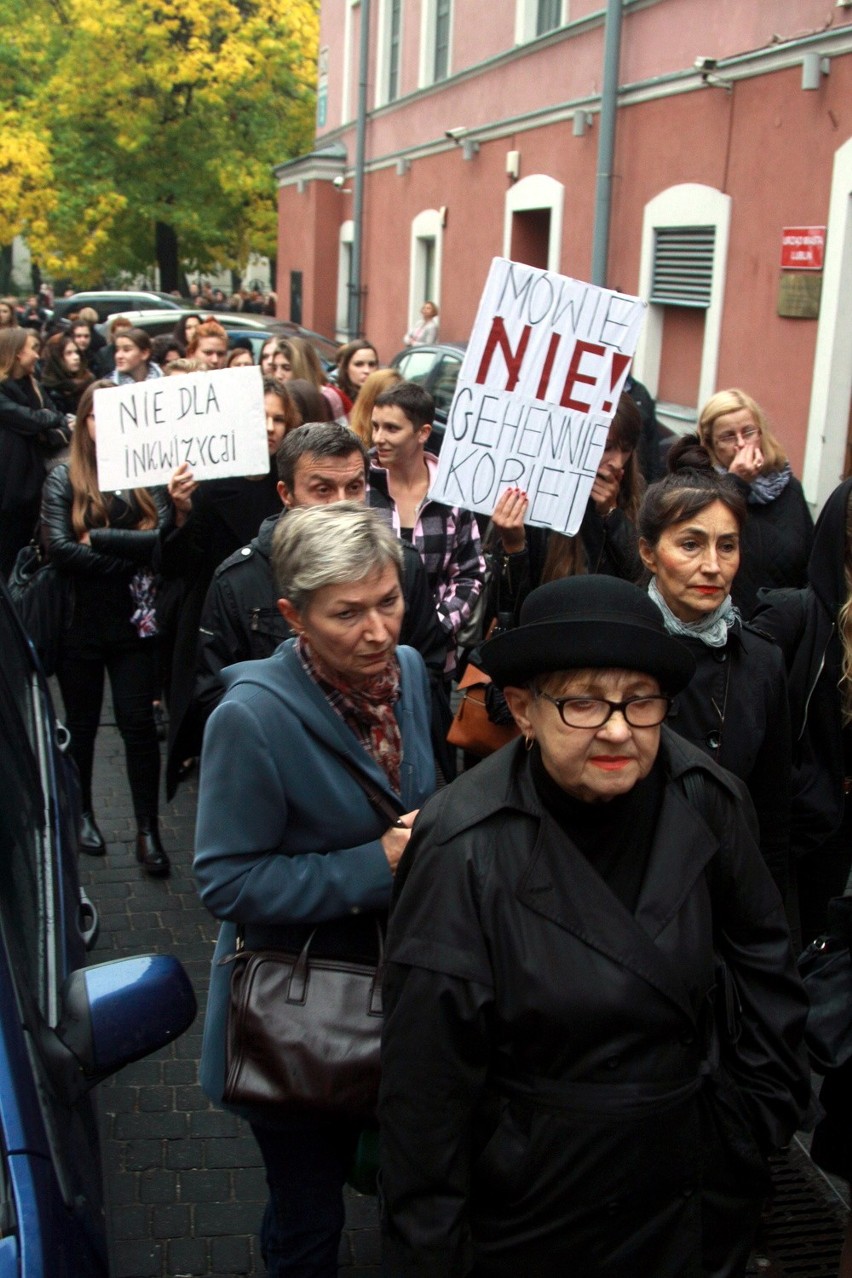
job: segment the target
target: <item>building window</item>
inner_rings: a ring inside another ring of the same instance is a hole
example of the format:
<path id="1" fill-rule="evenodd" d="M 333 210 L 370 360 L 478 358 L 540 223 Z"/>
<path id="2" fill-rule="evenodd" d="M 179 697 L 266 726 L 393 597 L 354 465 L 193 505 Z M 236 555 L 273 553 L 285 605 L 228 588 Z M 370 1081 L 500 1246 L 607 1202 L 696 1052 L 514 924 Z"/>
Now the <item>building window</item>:
<path id="1" fill-rule="evenodd" d="M 568 22 L 568 0 L 516 0 L 515 21 L 515 43 L 519 44 L 527 42 L 556 30 Z"/>
<path id="2" fill-rule="evenodd" d="M 348 341 L 350 283 L 352 264 L 352 247 L 354 235 L 354 223 L 349 219 L 340 227 L 339 245 L 336 319 L 337 337 L 340 341 Z"/>
<path id="3" fill-rule="evenodd" d="M 694 429 L 699 408 L 715 390 L 728 249 L 731 197 L 704 184 L 684 184 L 666 189 L 645 206 L 638 292 L 649 304 L 633 364 L 637 376 L 657 400 L 657 420 L 674 430 Z"/>
<path id="4" fill-rule="evenodd" d="M 503 255 L 510 258 L 517 254 L 517 260 L 554 272 L 560 271 L 565 187 L 547 174 L 533 174 L 519 181 L 509 188 L 505 197 Z"/>
<path id="5" fill-rule="evenodd" d="M 557 28 L 561 23 L 561 14 L 562 0 L 537 0 L 536 29 L 536 35 L 539 36 Z"/>
<path id="6" fill-rule="evenodd" d="M 421 39 L 419 81 L 420 88 L 446 79 L 450 72 L 451 58 L 452 16 L 452 0 L 424 0 L 421 11 Z"/>
<path id="7" fill-rule="evenodd" d="M 432 301 L 440 310 L 442 236 L 443 232 L 441 215 L 438 210 L 429 209 L 421 212 L 412 220 L 409 296 L 408 319 L 405 325 L 406 331 L 419 317 L 420 309 L 425 301 Z"/>
<path id="8" fill-rule="evenodd" d="M 388 61 L 387 98 L 389 102 L 393 101 L 399 96 L 400 41 L 402 0 L 390 0 Z"/>
<path id="9" fill-rule="evenodd" d="M 451 6 L 451 0 L 436 0 L 433 80 L 437 82 L 447 78 L 449 67 L 450 12 Z"/>

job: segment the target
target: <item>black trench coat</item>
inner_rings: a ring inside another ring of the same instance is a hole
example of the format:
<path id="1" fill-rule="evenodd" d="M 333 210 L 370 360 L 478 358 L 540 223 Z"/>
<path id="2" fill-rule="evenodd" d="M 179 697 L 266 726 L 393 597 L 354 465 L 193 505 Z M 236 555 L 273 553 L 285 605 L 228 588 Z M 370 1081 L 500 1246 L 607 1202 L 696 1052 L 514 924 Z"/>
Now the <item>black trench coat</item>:
<path id="1" fill-rule="evenodd" d="M 781 901 L 747 825 L 754 815 L 741 783 L 664 728 L 661 754 L 667 781 L 635 917 L 628 912 L 538 802 L 522 742 L 506 747 L 432 799 L 419 819 L 403 865 L 388 940 L 381 1119 L 386 1274 L 452 1277 L 470 1272 L 489 1277 L 690 1278 L 703 1274 L 702 1243 L 727 1249 L 707 1215 L 716 1190 L 750 1201 L 762 1193 L 763 1155 L 792 1137 L 811 1090 L 802 1039 L 806 1002 L 793 964 Z M 743 1008 L 738 1043 L 714 1030 L 713 990 L 720 957 L 732 975 Z M 700 773 L 711 796 L 710 823 L 688 803 L 680 777 L 689 770 Z"/>

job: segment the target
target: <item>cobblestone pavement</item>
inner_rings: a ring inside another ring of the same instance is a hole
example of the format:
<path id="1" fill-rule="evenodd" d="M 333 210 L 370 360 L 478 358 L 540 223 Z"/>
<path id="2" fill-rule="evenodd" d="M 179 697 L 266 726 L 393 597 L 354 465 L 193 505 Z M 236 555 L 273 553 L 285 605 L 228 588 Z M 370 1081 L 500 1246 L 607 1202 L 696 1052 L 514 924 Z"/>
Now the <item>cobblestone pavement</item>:
<path id="1" fill-rule="evenodd" d="M 213 1107 L 198 1086 L 197 1075 L 209 966 L 218 927 L 197 898 L 191 867 L 197 789 L 194 777 L 182 784 L 174 803 L 164 807 L 161 823 L 163 842 L 172 860 L 172 877 L 154 881 L 143 874 L 133 858 L 135 829 L 121 743 L 107 703 L 97 741 L 94 792 L 95 813 L 109 848 L 105 858 L 80 857 L 81 879 L 100 915 L 100 935 L 91 956 L 93 962 L 146 952 L 170 952 L 182 961 L 193 983 L 199 1003 L 199 1016 L 189 1031 L 163 1051 L 129 1066 L 99 1089 L 113 1278 L 258 1275 L 265 1274 L 256 1234 L 266 1195 L 261 1158 L 247 1125 Z M 341 1278 L 371 1278 L 378 1273 L 379 1247 L 375 1200 L 347 1191 L 347 1225 L 341 1248 Z M 54 689 L 59 717 L 62 700 Z"/>
<path id="2" fill-rule="evenodd" d="M 107 703 L 97 743 L 94 796 L 96 815 L 109 847 L 105 859 L 81 857 L 81 878 L 100 914 L 100 933 L 91 961 L 147 952 L 171 952 L 181 959 L 192 981 L 199 1001 L 199 1016 L 189 1031 L 163 1051 L 130 1066 L 100 1088 L 106 1187 L 114 1278 L 219 1278 L 265 1274 L 256 1234 L 266 1195 L 261 1158 L 245 1123 L 212 1107 L 196 1082 L 209 969 L 217 926 L 197 898 L 191 867 L 197 789 L 194 776 L 182 784 L 175 801 L 164 808 L 161 827 L 174 870 L 168 880 L 148 879 L 133 858 L 134 823 L 120 740 Z M 774 1202 L 748 1270 L 749 1278 L 830 1278 L 836 1273 L 845 1205 L 811 1165 L 804 1150 L 797 1146 L 776 1168 Z M 347 1190 L 347 1224 L 341 1247 L 341 1278 L 378 1278 L 379 1244 L 375 1200 Z"/>

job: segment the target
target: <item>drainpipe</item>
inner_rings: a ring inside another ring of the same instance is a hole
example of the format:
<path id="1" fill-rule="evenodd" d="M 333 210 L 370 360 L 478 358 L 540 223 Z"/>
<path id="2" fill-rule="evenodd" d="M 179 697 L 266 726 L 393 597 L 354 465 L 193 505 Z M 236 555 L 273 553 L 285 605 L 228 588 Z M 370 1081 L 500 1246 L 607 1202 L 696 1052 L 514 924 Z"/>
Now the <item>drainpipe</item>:
<path id="1" fill-rule="evenodd" d="M 347 335 L 351 341 L 362 335 L 361 323 L 362 255 L 365 154 L 369 57 L 369 34 L 370 0 L 360 0 L 361 20 L 359 56 L 359 83 L 357 111 L 352 253 L 349 286 Z"/>
<path id="2" fill-rule="evenodd" d="M 603 77 L 601 100 L 600 133 L 598 156 L 591 282 L 599 286 L 606 286 L 615 140 L 622 12 L 622 0 L 607 0 L 605 24 Z"/>

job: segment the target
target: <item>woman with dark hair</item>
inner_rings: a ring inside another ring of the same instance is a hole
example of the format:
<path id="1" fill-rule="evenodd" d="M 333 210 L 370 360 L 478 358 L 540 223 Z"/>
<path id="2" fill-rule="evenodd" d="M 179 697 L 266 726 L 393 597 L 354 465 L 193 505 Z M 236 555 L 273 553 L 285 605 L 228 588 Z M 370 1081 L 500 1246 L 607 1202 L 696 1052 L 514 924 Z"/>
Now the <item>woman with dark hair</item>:
<path id="1" fill-rule="evenodd" d="M 695 435 L 677 441 L 668 455 L 669 475 L 647 489 L 638 516 L 640 556 L 651 577 L 648 592 L 661 612 L 665 629 L 690 648 L 696 663 L 696 675 L 674 701 L 669 719 L 672 728 L 742 780 L 749 790 L 758 818 L 761 852 L 783 896 L 787 892 L 789 873 L 791 742 L 785 671 L 781 651 L 764 634 L 743 622 L 731 598 L 731 587 L 739 567 L 741 539 L 747 516 L 744 495 L 730 477 L 719 473 Z"/>
<path id="2" fill-rule="evenodd" d="M 313 382 L 300 378 L 293 378 L 286 383 L 286 388 L 297 407 L 303 424 L 311 422 L 328 422 L 333 420 L 332 408 L 329 402 Z"/>
<path id="3" fill-rule="evenodd" d="M 379 365 L 378 355 L 375 346 L 365 339 L 360 339 L 348 343 L 339 349 L 337 359 L 337 387 L 345 398 L 344 407 L 348 415 L 365 380 Z"/>
<path id="4" fill-rule="evenodd" d="M 70 431 L 66 416 L 55 407 L 34 376 L 39 357 L 40 345 L 38 336 L 33 330 L 16 325 L 0 329 L 0 573 L 8 577 L 18 553 L 33 537 L 38 519 L 42 487 L 46 475 L 45 456 L 58 451 L 69 443 Z"/>
<path id="5" fill-rule="evenodd" d="M 628 395 L 622 394 L 608 433 L 606 443 L 579 532 L 573 537 L 524 524 L 529 502 L 526 492 L 510 487 L 497 501 L 485 546 L 490 545 L 499 579 L 499 594 L 492 595 L 497 612 L 507 617 L 515 616 L 527 594 L 537 586 L 563 577 L 592 573 L 602 573 L 636 582 L 643 573 L 634 526 L 644 486 L 635 451 L 642 431 L 639 411 Z"/>
<path id="6" fill-rule="evenodd" d="M 72 336 L 60 332 L 51 337 L 45 345 L 42 355 L 42 382 L 51 393 L 55 403 L 67 414 L 75 416 L 82 393 L 94 379 L 83 361 L 81 353 Z"/>
<path id="7" fill-rule="evenodd" d="M 165 334 L 154 338 L 152 342 L 152 351 L 151 356 L 154 363 L 164 372 L 168 364 L 185 357 L 185 346 L 173 335 Z"/>
<path id="8" fill-rule="evenodd" d="M 115 384 L 124 385 L 160 378 L 163 374 L 160 368 L 152 359 L 152 340 L 146 330 L 132 327 L 120 330 L 114 341 L 115 351 L 115 367 L 109 379 Z"/>
<path id="9" fill-rule="evenodd" d="M 229 368 L 249 366 L 254 366 L 254 359 L 250 346 L 245 346 L 241 344 L 236 344 L 229 352 L 226 358 L 226 367 Z"/>
<path id="10" fill-rule="evenodd" d="M 175 523 L 175 512 L 163 488 L 103 493 L 98 484 L 94 391 L 113 387 L 110 380 L 89 385 L 81 397 L 72 440 L 70 461 L 55 468 L 44 484 L 42 522 L 50 561 L 73 582 L 73 609 L 57 671 L 71 737 L 70 749 L 80 774 L 83 814 L 79 848 L 90 855 L 102 855 L 107 849 L 92 809 L 92 777 L 95 741 L 100 718 L 105 674 L 109 675 L 116 721 L 124 742 L 127 770 L 137 828 L 135 854 L 144 872 L 159 878 L 169 874 L 170 862 L 160 840 L 158 821 L 160 755 L 153 707 L 159 680 L 155 575 L 160 566 L 161 538 Z M 186 516 L 185 494 L 191 490 L 191 478 L 182 485 L 177 520 Z"/>
<path id="11" fill-rule="evenodd" d="M 807 1002 L 796 972 L 781 900 L 752 837 L 753 812 L 742 783 L 664 725 L 671 697 L 684 693 L 694 667 L 691 654 L 665 630 L 659 611 L 638 586 L 601 574 L 553 580 L 527 596 L 518 625 L 483 645 L 482 666 L 504 692 L 522 736 L 436 794 L 420 813 L 396 875 L 386 955 L 380 1120 L 385 1273 L 398 1278 L 518 1278 L 743 1278 L 769 1180 L 767 1155 L 790 1141 L 810 1096 L 810 1077 L 802 1040 Z M 729 996 L 742 1013 L 725 1017 Z"/>
<path id="12" fill-rule="evenodd" d="M 717 392 L 703 407 L 699 419 L 699 438 L 717 467 L 731 475 L 748 502 L 749 518 L 743 530 L 740 567 L 733 589 L 733 600 L 747 618 L 752 614 L 759 588 L 804 587 L 813 535 L 813 522 L 800 482 L 793 476 L 786 455 L 769 426 L 765 413 L 751 396 L 737 388 Z"/>
<path id="13" fill-rule="evenodd" d="M 200 313 L 190 312 L 181 316 L 173 331 L 173 337 L 181 343 L 184 354 L 197 330 L 203 321 Z"/>

